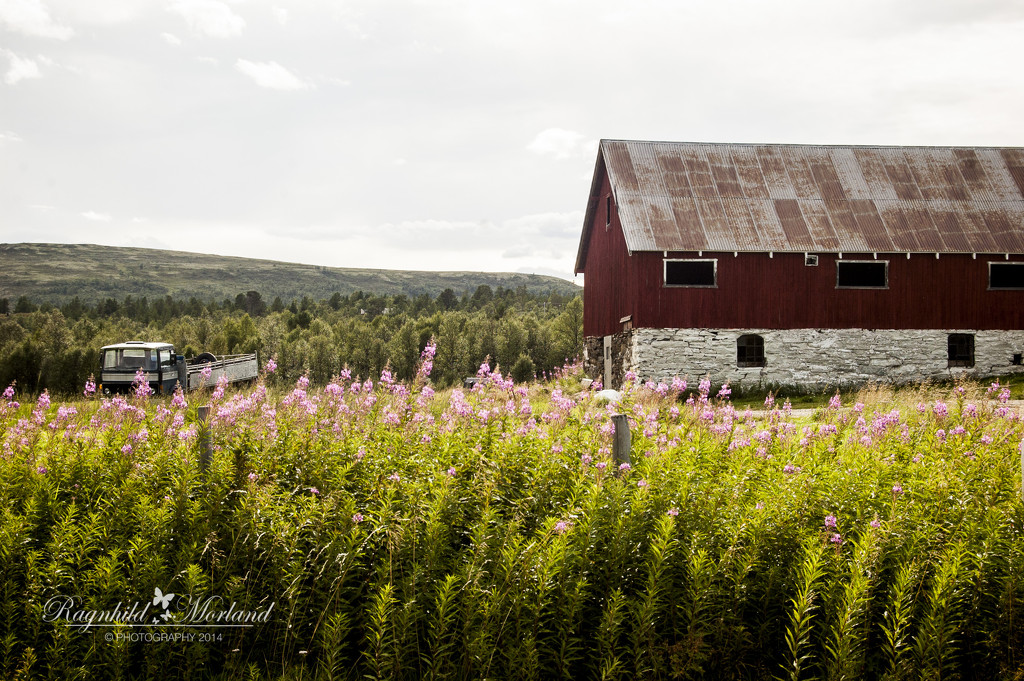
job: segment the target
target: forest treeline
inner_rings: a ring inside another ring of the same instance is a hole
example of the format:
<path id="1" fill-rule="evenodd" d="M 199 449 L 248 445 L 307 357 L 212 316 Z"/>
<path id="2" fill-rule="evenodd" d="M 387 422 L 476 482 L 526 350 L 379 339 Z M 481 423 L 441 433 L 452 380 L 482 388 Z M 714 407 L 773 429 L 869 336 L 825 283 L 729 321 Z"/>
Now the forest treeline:
<path id="1" fill-rule="evenodd" d="M 582 302 L 579 296 L 530 293 L 524 286 L 514 290 L 481 285 L 471 294 L 446 289 L 437 296 L 376 295 L 360 292 L 317 300 L 265 300 L 257 290 L 238 294 L 234 300 L 213 301 L 135 298 L 107 299 L 91 305 L 76 298 L 63 305 L 37 304 L 23 297 L 14 302 L 0 298 L 0 386 L 16 381 L 20 391 L 68 394 L 80 391 L 90 374 L 98 374 L 100 347 L 129 340 L 172 342 L 178 352 L 190 357 L 206 351 L 219 355 L 258 352 L 261 364 L 275 356 L 278 369 L 271 380 L 289 384 L 305 373 L 314 383 L 325 384 L 346 367 L 354 375 L 376 379 L 386 366 L 400 379 L 412 378 L 421 351 L 432 338 L 438 343 L 432 378 L 441 387 L 459 382 L 488 358 L 520 382 L 557 367 L 582 353 Z"/>

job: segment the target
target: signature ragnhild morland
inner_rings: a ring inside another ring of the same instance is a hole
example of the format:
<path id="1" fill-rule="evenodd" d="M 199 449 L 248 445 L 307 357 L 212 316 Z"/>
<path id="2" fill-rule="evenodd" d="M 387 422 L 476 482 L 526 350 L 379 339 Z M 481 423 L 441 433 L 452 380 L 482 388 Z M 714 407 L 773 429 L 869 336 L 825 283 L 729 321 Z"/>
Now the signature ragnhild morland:
<path id="1" fill-rule="evenodd" d="M 152 601 L 119 602 L 110 609 L 91 609 L 83 607 L 79 599 L 64 595 L 53 596 L 45 604 L 43 610 L 43 621 L 49 623 L 55 623 L 85 631 L 93 626 L 168 627 L 247 627 L 268 622 L 276 602 L 272 602 L 263 609 L 248 610 L 240 607 L 235 600 L 225 606 L 225 600 L 219 596 L 178 598 L 175 610 L 170 607 L 177 594 L 162 592 L 160 588 L 155 588 Z"/>

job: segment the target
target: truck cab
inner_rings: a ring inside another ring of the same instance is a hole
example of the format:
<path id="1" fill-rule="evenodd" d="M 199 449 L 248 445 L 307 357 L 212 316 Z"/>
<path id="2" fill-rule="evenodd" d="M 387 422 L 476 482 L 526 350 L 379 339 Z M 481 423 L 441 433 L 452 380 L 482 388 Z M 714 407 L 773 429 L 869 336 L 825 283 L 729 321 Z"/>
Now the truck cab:
<path id="1" fill-rule="evenodd" d="M 168 343 L 135 341 L 105 346 L 100 350 L 100 389 L 104 392 L 128 392 L 132 389 L 137 373 L 141 370 L 151 389 L 158 394 L 168 394 L 173 393 L 177 384 L 183 380 L 185 361 L 182 356 L 176 354 L 172 345 Z"/>

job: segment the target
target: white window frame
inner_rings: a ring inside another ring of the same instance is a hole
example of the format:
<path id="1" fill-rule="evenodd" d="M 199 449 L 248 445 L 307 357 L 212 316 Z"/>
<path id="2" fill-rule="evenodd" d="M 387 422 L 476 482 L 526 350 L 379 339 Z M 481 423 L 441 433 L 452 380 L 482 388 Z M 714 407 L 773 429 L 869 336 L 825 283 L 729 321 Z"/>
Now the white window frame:
<path id="1" fill-rule="evenodd" d="M 717 288 L 717 268 L 718 258 L 663 258 L 663 286 L 671 288 Z M 714 283 L 710 285 L 702 284 L 669 284 L 667 281 L 667 271 L 669 262 L 709 262 L 713 263 L 713 271 Z"/>
<path id="2" fill-rule="evenodd" d="M 889 278 L 888 274 L 889 260 L 848 260 L 836 259 L 836 284 L 835 288 L 839 290 L 889 290 Z M 885 273 L 885 286 L 843 286 L 839 284 L 839 275 L 840 269 L 843 264 L 883 264 Z"/>
<path id="3" fill-rule="evenodd" d="M 992 265 L 1005 266 L 1016 266 L 1024 269 L 1024 262 L 1012 261 L 988 261 L 988 285 L 987 290 L 994 291 L 1003 291 L 1024 290 L 1024 287 L 992 287 Z"/>

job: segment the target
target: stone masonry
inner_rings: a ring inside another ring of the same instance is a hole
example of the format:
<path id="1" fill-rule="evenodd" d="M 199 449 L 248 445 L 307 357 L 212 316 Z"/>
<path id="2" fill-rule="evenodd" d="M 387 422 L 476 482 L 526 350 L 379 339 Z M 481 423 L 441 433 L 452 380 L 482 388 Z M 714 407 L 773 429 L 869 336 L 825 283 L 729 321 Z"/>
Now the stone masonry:
<path id="1" fill-rule="evenodd" d="M 634 370 L 641 380 L 665 380 L 676 376 L 694 378 L 709 376 L 714 384 L 728 383 L 750 387 L 797 386 L 809 389 L 858 385 L 872 382 L 907 383 L 928 379 L 943 380 L 966 374 L 981 377 L 1022 372 L 1021 355 L 1024 351 L 1024 331 L 922 330 L 813 329 L 636 329 L 615 335 L 613 358 L 613 387 L 619 387 L 626 370 Z M 969 367 L 948 367 L 948 336 L 952 333 L 973 334 L 975 339 L 975 366 Z M 764 340 L 765 367 L 737 367 L 737 339 L 744 334 L 759 334 Z M 602 338 L 587 338 L 588 362 L 586 372 L 596 378 L 602 376 Z"/>

